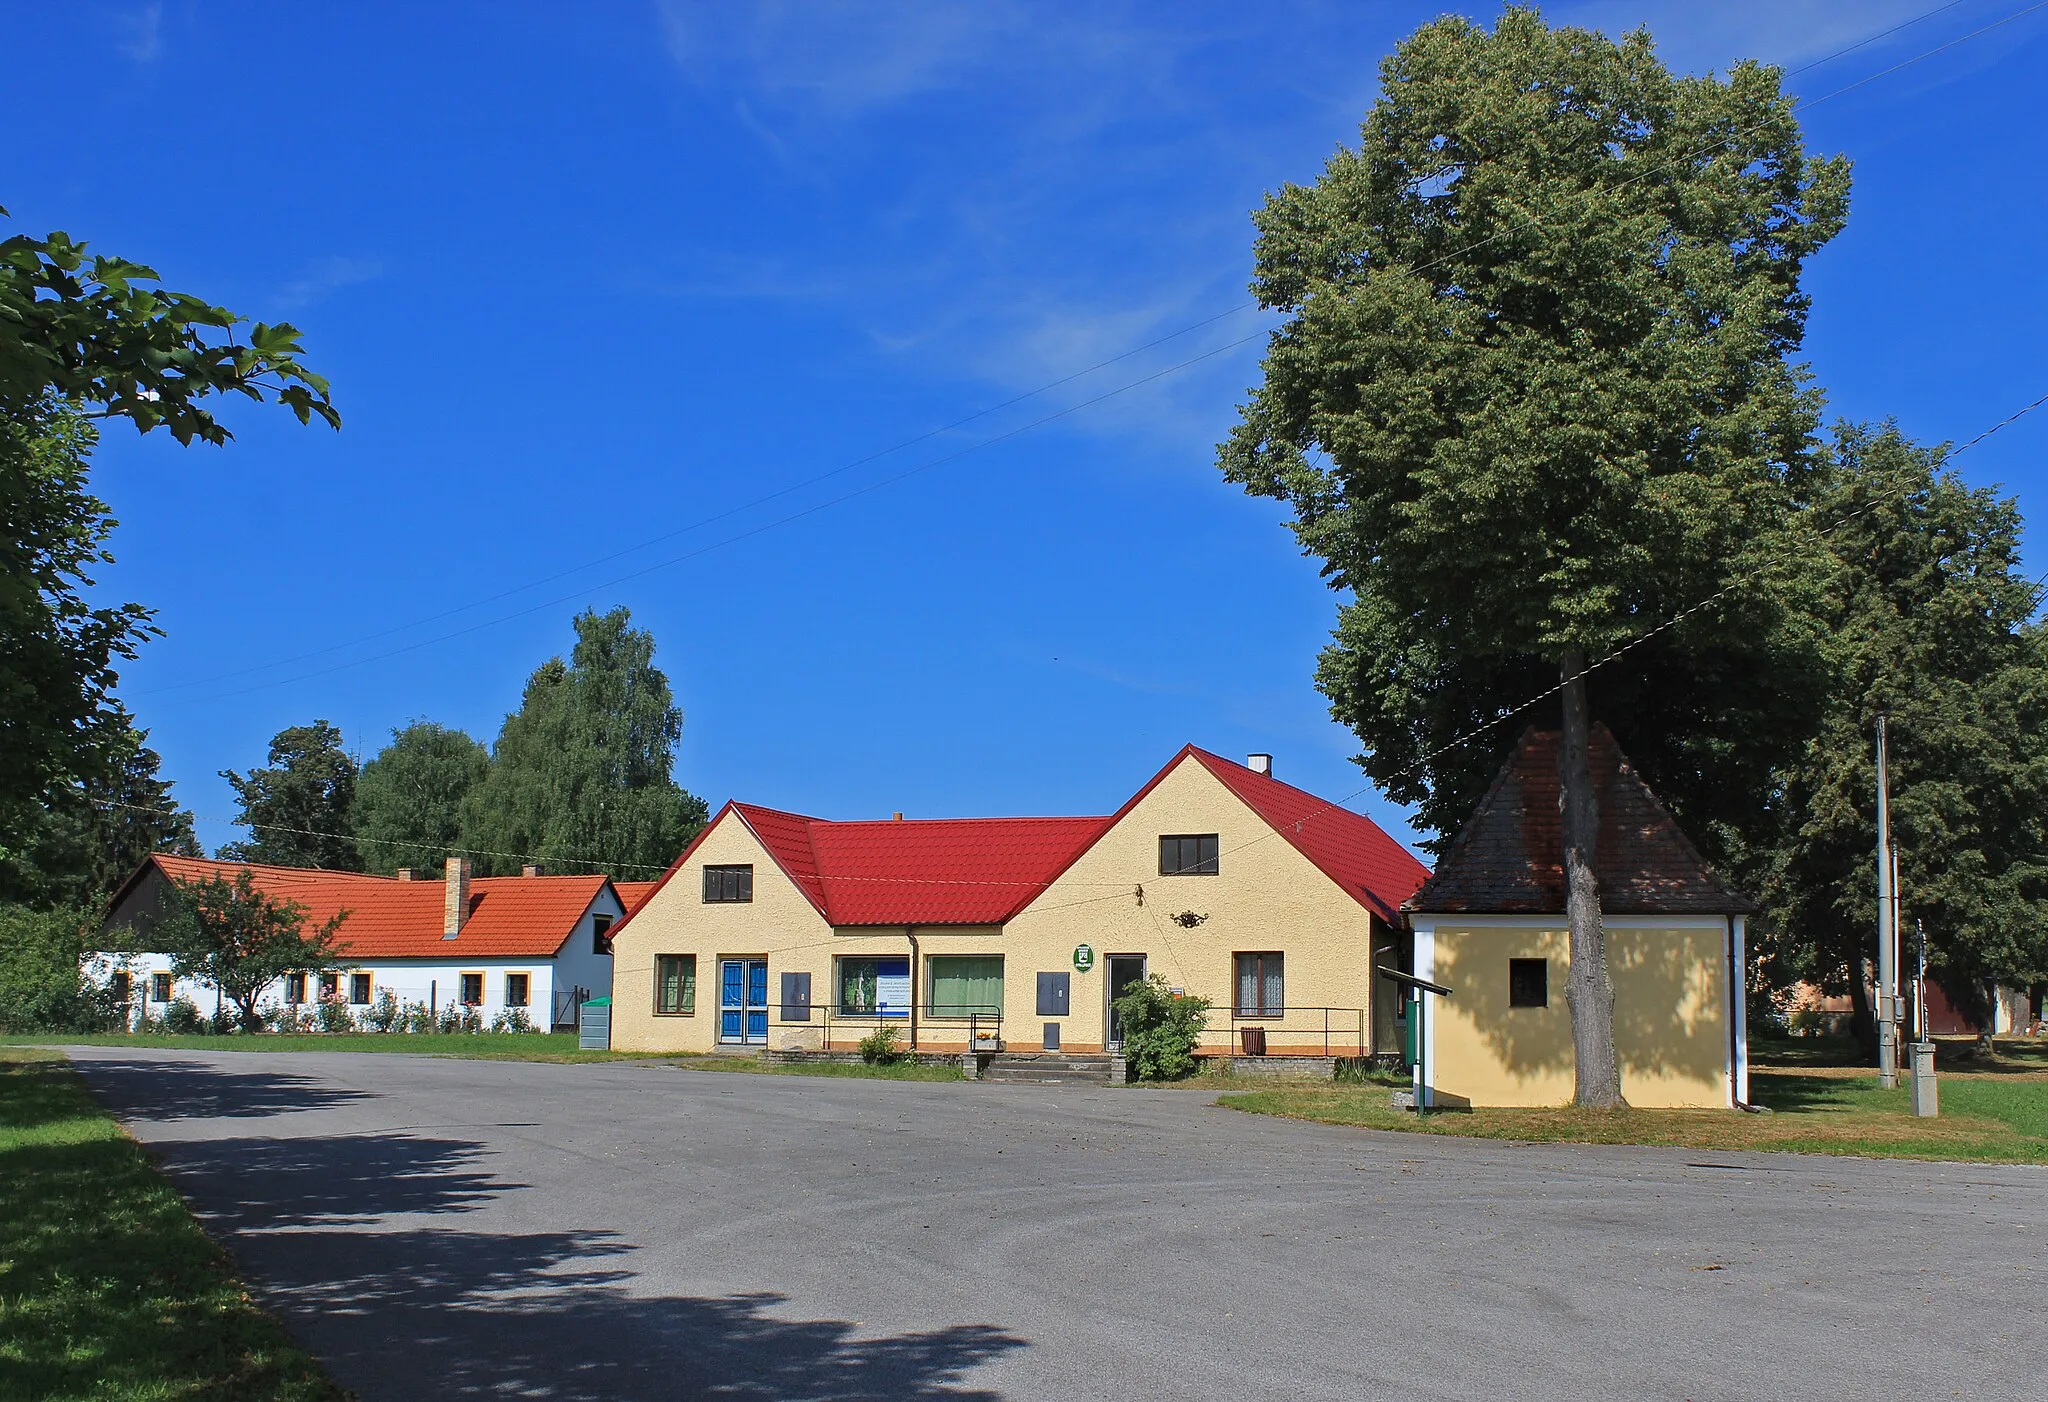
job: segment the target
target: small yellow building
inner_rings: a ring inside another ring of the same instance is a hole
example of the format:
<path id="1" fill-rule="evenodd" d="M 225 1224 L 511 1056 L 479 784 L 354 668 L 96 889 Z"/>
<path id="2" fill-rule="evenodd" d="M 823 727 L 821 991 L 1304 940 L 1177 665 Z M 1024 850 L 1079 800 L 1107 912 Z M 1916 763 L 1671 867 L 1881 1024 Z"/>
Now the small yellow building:
<path id="1" fill-rule="evenodd" d="M 1572 1101 L 1575 1063 L 1565 984 L 1570 965 L 1565 906 L 1556 733 L 1530 729 L 1432 876 L 1403 906 L 1413 935 L 1414 973 L 1452 990 L 1447 997 L 1429 996 L 1422 1021 L 1422 1100 L 1437 1106 L 1551 1106 Z M 1744 989 L 1746 919 L 1755 909 L 1712 870 L 1630 765 L 1605 727 L 1596 727 L 1590 746 L 1599 806 L 1596 860 L 1615 1013 L 1615 1039 L 1624 1098 L 1636 1107 L 1731 1107 L 1749 1098 Z"/>
<path id="2" fill-rule="evenodd" d="M 1353 1057 L 1399 1046 L 1392 997 L 1375 998 L 1373 962 L 1396 957 L 1400 905 L 1428 876 L 1427 868 L 1368 819 L 1272 778 L 1267 755 L 1239 764 L 1188 746 L 1110 817 L 828 821 L 736 802 L 728 804 L 614 932 L 613 1045 L 623 1049 L 844 1051 L 883 1025 L 899 1027 L 903 1046 L 919 1051 L 1104 1052 L 1119 1042 L 1110 1002 L 1130 982 L 1152 973 L 1213 1003 L 1204 1052 Z"/>

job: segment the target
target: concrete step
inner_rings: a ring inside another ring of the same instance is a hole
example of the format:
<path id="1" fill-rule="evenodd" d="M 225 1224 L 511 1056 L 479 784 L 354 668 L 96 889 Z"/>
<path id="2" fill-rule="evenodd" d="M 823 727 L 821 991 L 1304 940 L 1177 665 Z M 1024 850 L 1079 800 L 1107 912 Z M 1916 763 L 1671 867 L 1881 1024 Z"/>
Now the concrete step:
<path id="1" fill-rule="evenodd" d="M 1066 1055 L 1055 1053 L 1005 1053 L 994 1056 L 982 1074 L 983 1080 L 1014 1083 L 1070 1083 L 1104 1085 L 1110 1082 L 1111 1059 L 1106 1055 Z"/>

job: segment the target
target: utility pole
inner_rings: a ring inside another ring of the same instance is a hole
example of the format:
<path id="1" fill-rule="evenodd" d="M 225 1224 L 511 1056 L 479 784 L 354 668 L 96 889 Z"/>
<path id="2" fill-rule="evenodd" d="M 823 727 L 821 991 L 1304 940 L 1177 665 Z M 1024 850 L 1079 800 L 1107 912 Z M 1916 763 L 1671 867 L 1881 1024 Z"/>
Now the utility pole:
<path id="1" fill-rule="evenodd" d="M 1896 914 L 1893 864 L 1889 827 L 1887 714 L 1881 710 L 1877 717 L 1876 749 L 1877 815 L 1878 973 L 1874 1008 L 1878 1038 L 1878 1067 L 1880 1087 L 1888 1089 L 1898 1086 L 1896 978 Z"/>

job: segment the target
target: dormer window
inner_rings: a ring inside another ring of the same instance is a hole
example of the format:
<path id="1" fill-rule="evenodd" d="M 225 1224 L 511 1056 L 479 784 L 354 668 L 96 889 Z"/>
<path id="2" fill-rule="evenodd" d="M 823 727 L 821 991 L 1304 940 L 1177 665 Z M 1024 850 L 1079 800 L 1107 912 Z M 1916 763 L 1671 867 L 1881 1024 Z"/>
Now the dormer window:
<path id="1" fill-rule="evenodd" d="M 1161 875 L 1216 875 L 1219 870 L 1219 836 L 1215 834 L 1196 835 L 1162 835 L 1159 840 L 1159 871 Z"/>

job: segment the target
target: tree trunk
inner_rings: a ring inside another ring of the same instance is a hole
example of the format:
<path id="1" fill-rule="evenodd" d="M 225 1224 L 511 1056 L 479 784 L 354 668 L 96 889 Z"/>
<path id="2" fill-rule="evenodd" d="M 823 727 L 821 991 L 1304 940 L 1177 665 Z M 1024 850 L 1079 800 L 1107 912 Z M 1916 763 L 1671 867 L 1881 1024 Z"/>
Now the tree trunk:
<path id="1" fill-rule="evenodd" d="M 1609 1108 L 1623 1105 L 1614 1043 L 1613 992 L 1608 970 L 1595 860 L 1599 815 L 1589 755 L 1590 725 L 1583 650 L 1575 648 L 1566 651 L 1561 664 L 1563 733 L 1558 757 L 1570 959 L 1566 993 L 1571 1016 L 1575 1058 L 1575 1103 L 1581 1107 Z"/>

